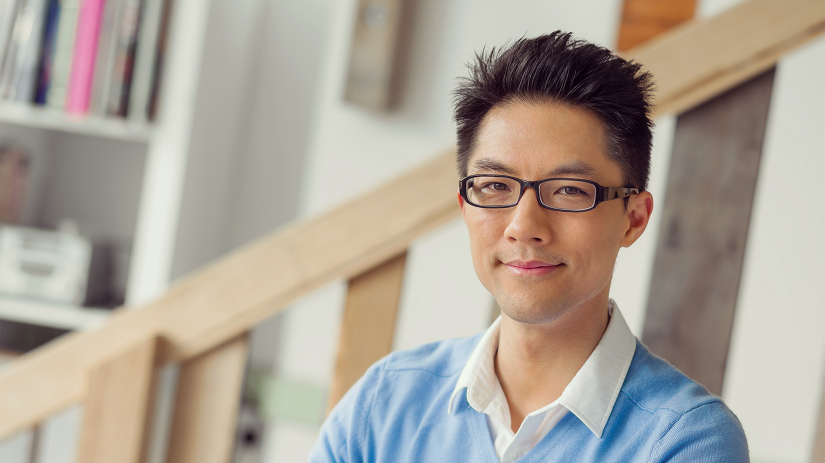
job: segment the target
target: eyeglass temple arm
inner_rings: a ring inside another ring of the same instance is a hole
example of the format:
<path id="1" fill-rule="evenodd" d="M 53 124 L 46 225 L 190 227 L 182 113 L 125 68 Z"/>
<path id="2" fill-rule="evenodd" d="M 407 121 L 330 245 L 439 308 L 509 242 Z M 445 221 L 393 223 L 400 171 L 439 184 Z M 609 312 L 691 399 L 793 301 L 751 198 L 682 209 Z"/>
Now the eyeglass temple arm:
<path id="1" fill-rule="evenodd" d="M 639 189 L 634 188 L 609 187 L 605 188 L 604 197 L 603 201 L 608 201 L 613 199 L 622 198 L 635 194 L 639 194 Z"/>

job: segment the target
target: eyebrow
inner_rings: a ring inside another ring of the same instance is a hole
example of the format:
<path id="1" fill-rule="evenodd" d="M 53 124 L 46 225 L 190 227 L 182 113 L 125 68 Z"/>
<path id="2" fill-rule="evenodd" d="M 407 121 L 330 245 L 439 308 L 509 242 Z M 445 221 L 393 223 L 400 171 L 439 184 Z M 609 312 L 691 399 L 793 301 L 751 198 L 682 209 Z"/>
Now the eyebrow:
<path id="1" fill-rule="evenodd" d="M 568 175 L 574 175 L 586 177 L 599 177 L 599 171 L 587 163 L 581 162 L 575 162 L 573 163 L 561 166 L 548 173 L 550 177 L 554 177 Z"/>
<path id="2" fill-rule="evenodd" d="M 473 162 L 473 166 L 476 171 L 485 171 L 494 172 L 513 175 L 514 171 L 505 165 L 499 162 L 489 159 L 485 158 L 481 158 Z"/>
<path id="3" fill-rule="evenodd" d="M 550 178 L 569 175 L 587 177 L 600 177 L 598 170 L 592 166 L 583 162 L 578 161 L 566 165 L 560 166 L 549 172 L 545 178 Z M 476 172 L 491 172 L 514 175 L 514 170 L 499 162 L 484 157 L 473 162 L 473 167 Z"/>

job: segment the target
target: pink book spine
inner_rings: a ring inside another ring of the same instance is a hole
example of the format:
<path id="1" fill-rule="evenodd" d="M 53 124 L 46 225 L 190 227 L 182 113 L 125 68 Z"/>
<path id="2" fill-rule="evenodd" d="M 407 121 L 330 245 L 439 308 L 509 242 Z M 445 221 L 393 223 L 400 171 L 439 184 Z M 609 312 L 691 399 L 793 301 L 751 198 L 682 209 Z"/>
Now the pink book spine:
<path id="1" fill-rule="evenodd" d="M 76 28 L 76 33 L 66 106 L 67 112 L 75 114 L 85 114 L 88 110 L 95 65 L 96 54 L 102 14 L 105 0 L 82 0 Z"/>

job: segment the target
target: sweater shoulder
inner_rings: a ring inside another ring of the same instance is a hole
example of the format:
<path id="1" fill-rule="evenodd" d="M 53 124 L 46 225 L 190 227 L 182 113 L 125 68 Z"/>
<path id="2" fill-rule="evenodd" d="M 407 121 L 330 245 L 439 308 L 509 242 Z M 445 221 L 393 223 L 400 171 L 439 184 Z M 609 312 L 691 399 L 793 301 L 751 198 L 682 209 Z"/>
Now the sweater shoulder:
<path id="1" fill-rule="evenodd" d="M 663 359 L 651 353 L 642 343 L 637 340 L 637 347 L 623 386 L 621 392 L 629 398 L 640 408 L 652 413 L 664 410 L 669 410 L 681 415 L 689 412 L 694 409 L 712 404 L 723 404 L 720 398 L 707 391 L 703 386 L 689 378 L 676 368 Z"/>
<path id="2" fill-rule="evenodd" d="M 744 431 L 739 420 L 723 401 L 661 358 L 653 354 L 637 340 L 637 347 L 621 391 L 625 399 L 616 402 L 622 402 L 620 416 L 634 416 L 638 423 L 649 423 L 648 427 L 642 426 L 655 441 L 650 454 L 650 461 L 705 461 L 748 462 L 748 447 Z"/>
<path id="3" fill-rule="evenodd" d="M 437 376 L 451 376 L 463 369 L 473 350 L 481 339 L 482 333 L 471 337 L 443 340 L 422 345 L 411 349 L 395 352 L 386 357 L 383 366 L 383 371 L 395 371 L 414 370 L 425 371 Z"/>

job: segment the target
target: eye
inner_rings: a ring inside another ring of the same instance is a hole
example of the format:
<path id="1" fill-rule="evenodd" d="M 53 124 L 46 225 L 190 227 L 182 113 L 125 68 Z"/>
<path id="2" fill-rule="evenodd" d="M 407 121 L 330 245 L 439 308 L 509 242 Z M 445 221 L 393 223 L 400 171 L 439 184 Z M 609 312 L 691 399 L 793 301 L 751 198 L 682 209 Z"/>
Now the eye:
<path id="1" fill-rule="evenodd" d="M 558 193 L 571 196 L 582 194 L 586 193 L 580 189 L 576 187 L 571 186 L 567 186 L 559 189 L 557 192 Z"/>
<path id="2" fill-rule="evenodd" d="M 510 188 L 507 184 L 500 182 L 487 182 L 479 186 L 481 188 L 487 190 L 502 191 L 506 191 Z"/>

